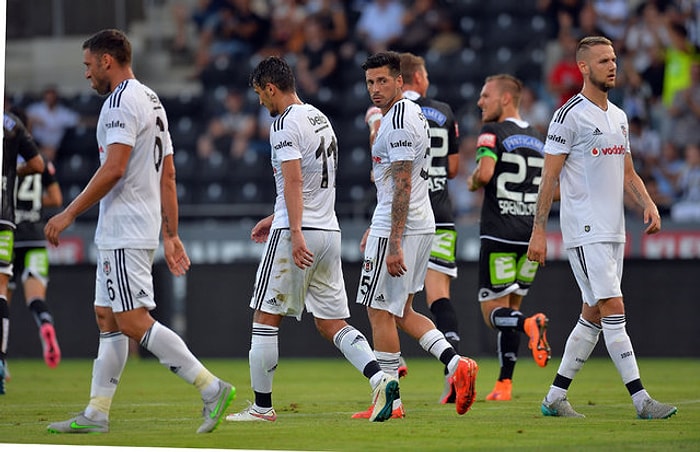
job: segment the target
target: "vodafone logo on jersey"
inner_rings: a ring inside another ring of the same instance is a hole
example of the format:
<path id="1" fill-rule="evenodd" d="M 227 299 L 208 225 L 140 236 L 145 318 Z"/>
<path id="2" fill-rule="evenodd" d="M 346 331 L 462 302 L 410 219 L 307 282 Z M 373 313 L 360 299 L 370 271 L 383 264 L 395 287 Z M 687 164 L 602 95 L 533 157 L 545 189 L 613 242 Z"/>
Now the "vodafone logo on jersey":
<path id="1" fill-rule="evenodd" d="M 625 145 L 614 145 L 614 146 L 602 148 L 594 148 L 591 150 L 591 154 L 593 157 L 597 157 L 601 155 L 620 155 L 625 154 L 626 150 Z"/>

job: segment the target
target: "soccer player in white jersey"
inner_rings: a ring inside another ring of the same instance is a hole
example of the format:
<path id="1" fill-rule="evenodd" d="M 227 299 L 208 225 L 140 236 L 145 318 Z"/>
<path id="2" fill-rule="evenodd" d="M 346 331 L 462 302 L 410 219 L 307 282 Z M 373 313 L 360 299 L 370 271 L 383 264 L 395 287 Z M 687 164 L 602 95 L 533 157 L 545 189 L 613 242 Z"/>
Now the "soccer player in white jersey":
<path id="1" fill-rule="evenodd" d="M 593 351 L 602 330 L 606 347 L 631 397 L 639 417 L 645 419 L 667 418 L 676 413 L 677 408 L 652 399 L 643 386 L 630 338 L 627 333 L 621 282 L 625 242 L 625 229 L 623 196 L 626 191 L 642 208 L 647 235 L 658 232 L 662 226 L 658 210 L 634 168 L 629 146 L 628 121 L 625 113 L 608 100 L 608 91 L 616 85 L 616 56 L 611 41 L 603 37 L 584 37 L 577 45 L 576 60 L 584 79 L 583 90 L 556 111 L 550 123 L 544 150 L 545 158 L 534 221 L 527 258 L 544 266 L 546 254 L 546 226 L 557 184 L 561 187 L 560 221 L 563 240 L 571 267 L 581 292 L 583 301 L 581 314 L 566 343 L 561 363 L 548 393 L 542 402 L 541 411 L 546 416 L 585 417 L 573 409 L 567 399 L 567 391 L 573 379 Z"/>
<path id="2" fill-rule="evenodd" d="M 172 146 L 166 113 L 157 95 L 135 78 L 131 66 L 131 44 L 120 30 L 103 30 L 88 38 L 82 45 L 86 77 L 98 94 L 107 96 L 100 113 L 97 126 L 100 166 L 82 192 L 62 211 L 47 222 L 44 231 L 49 244 L 58 245 L 60 234 L 82 213 L 99 201 L 99 216 L 95 236 L 98 253 L 95 296 L 95 314 L 100 333 L 98 351 L 93 366 L 90 400 L 84 411 L 70 420 L 49 424 L 48 431 L 56 433 L 105 433 L 109 431 L 109 410 L 128 356 L 128 339 L 132 338 L 157 357 L 164 366 L 199 390 L 204 404 L 203 421 L 197 433 L 212 432 L 220 422 L 227 407 L 235 395 L 235 388 L 215 376 L 195 357 L 177 334 L 154 319 L 149 313 L 155 306 L 152 272 L 153 257 L 162 231 L 166 263 L 174 276 L 182 276 L 189 269 L 190 261 L 178 234 L 178 209 Z"/>
<path id="3" fill-rule="evenodd" d="M 374 410 L 368 420 L 380 423 L 390 418 L 392 405 L 399 392 L 399 380 L 383 372 L 365 336 L 345 321 L 350 315 L 341 264 L 341 234 L 335 211 L 335 185 L 338 151 L 336 136 L 328 118 L 314 106 L 302 102 L 297 95 L 293 71 L 283 59 L 273 56 L 262 60 L 250 74 L 250 84 L 259 97 L 260 103 L 276 118 L 270 129 L 271 158 L 277 193 L 273 214 L 259 221 L 252 230 L 251 239 L 258 243 L 267 242 L 258 268 L 250 307 L 254 309 L 249 359 L 251 380 L 255 402 L 240 412 L 226 416 L 228 421 L 275 421 L 277 417 L 272 402 L 272 384 L 279 357 L 278 332 L 283 318 L 287 316 L 301 319 L 304 308 L 313 315 L 319 333 L 334 344 L 355 367 L 368 379 L 373 391 Z"/>
<path id="4" fill-rule="evenodd" d="M 435 228 L 435 222 L 429 196 L 427 171 L 430 143 L 429 126 L 419 105 L 402 96 L 401 56 L 395 52 L 379 52 L 369 57 L 362 65 L 369 94 L 374 105 L 379 107 L 383 116 L 372 147 L 373 176 L 377 191 L 377 204 L 370 225 L 361 242 L 364 258 L 356 302 L 366 306 L 373 333 L 375 353 L 384 370 L 397 378 L 400 358 L 400 346 L 397 326 L 419 342 L 422 347 L 448 367 L 448 376 L 453 378 L 456 391 L 456 411 L 462 415 L 470 409 L 475 397 L 475 383 L 478 367 L 475 361 L 459 356 L 450 344 L 429 318 L 413 310 L 412 304 L 415 293 L 423 289 Z M 399 404 L 395 409 L 404 410 Z"/>

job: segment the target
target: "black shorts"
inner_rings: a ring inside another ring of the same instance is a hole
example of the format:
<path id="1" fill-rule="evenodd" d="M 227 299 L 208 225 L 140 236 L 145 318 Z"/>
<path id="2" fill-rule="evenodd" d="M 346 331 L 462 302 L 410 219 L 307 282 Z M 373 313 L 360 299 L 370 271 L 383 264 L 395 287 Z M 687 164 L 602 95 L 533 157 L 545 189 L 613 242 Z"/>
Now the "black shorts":
<path id="1" fill-rule="evenodd" d="M 527 253 L 528 245 L 503 242 L 482 238 L 481 241 L 479 265 L 479 287 L 478 298 L 480 302 L 495 299 L 514 292 L 522 296 L 526 295 L 535 277 L 538 267 L 538 263 L 527 260 Z"/>

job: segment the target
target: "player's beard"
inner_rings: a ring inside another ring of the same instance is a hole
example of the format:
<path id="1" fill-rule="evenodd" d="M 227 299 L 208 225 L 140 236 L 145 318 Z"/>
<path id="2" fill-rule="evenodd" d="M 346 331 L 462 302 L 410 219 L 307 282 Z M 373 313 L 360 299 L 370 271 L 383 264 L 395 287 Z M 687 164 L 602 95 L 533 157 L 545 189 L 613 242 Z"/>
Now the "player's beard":
<path id="1" fill-rule="evenodd" d="M 482 116 L 482 121 L 485 123 L 493 122 L 497 122 L 501 117 L 503 113 L 503 110 L 501 105 L 497 105 L 499 106 L 490 114 L 485 115 L 487 116 Z"/>
<path id="2" fill-rule="evenodd" d="M 599 79 L 592 74 L 591 75 L 590 80 L 592 85 L 594 86 L 602 92 L 607 93 L 611 89 L 615 87 L 615 82 L 607 82 L 607 74 L 603 79 Z"/>

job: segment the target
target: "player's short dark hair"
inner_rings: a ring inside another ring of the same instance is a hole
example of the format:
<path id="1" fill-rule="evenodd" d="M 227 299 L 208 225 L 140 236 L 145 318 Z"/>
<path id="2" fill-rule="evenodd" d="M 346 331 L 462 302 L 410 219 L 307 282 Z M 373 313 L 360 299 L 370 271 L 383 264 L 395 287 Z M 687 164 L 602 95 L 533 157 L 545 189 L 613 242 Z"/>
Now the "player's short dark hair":
<path id="1" fill-rule="evenodd" d="M 131 63 L 132 53 L 132 47 L 127 37 L 122 31 L 115 29 L 106 29 L 96 33 L 86 40 L 82 46 L 83 50 L 89 50 L 92 54 L 102 55 L 107 54 L 111 56 L 121 65 L 126 65 Z"/>
<path id="2" fill-rule="evenodd" d="M 259 87 L 261 88 L 270 83 L 274 85 L 283 92 L 291 92 L 295 91 L 295 77 L 291 68 L 282 58 L 275 56 L 271 56 L 262 60 L 253 70 L 250 75 L 249 83 L 252 88 Z"/>
<path id="3" fill-rule="evenodd" d="M 414 75 L 420 70 L 425 67 L 425 62 L 424 58 L 409 52 L 405 52 L 400 54 L 401 62 L 401 74 L 404 82 L 408 82 L 412 80 Z"/>
<path id="4" fill-rule="evenodd" d="M 395 77 L 401 74 L 401 58 L 399 53 L 391 51 L 384 52 L 378 52 L 368 57 L 361 67 L 365 71 L 376 68 L 384 67 L 388 67 L 391 75 Z"/>
<path id="5" fill-rule="evenodd" d="M 612 41 L 607 38 L 603 36 L 588 36 L 583 38 L 578 42 L 576 50 L 576 61 L 582 60 L 582 56 L 583 52 L 587 51 L 592 47 L 599 45 L 607 45 L 612 47 L 613 45 Z"/>

